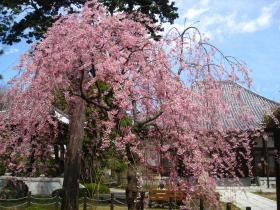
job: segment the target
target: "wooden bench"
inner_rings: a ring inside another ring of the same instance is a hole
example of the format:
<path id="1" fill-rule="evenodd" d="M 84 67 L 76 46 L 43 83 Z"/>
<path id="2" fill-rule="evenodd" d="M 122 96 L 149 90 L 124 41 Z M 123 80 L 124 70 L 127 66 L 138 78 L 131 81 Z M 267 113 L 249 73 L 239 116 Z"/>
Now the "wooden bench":
<path id="1" fill-rule="evenodd" d="M 183 194 L 181 192 L 168 190 L 151 190 L 149 193 L 149 207 L 151 207 L 153 203 L 166 204 L 168 204 L 169 201 L 179 203 L 181 203 L 183 199 Z"/>

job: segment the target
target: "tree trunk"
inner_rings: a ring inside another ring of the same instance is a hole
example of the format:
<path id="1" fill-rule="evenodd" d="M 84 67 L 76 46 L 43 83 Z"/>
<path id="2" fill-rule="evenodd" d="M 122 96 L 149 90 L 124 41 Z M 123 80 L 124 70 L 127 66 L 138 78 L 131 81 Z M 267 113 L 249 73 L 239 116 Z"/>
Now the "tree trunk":
<path id="1" fill-rule="evenodd" d="M 127 176 L 127 182 L 126 197 L 128 208 L 128 210 L 139 210 L 140 208 L 139 196 L 140 196 L 138 187 L 137 186 L 138 181 L 137 178 L 137 172 L 135 168 L 130 164 L 128 165 Z"/>
<path id="2" fill-rule="evenodd" d="M 70 132 L 65 161 L 65 167 L 63 187 L 63 198 L 62 203 L 61 210 L 78 210 L 79 208 L 78 197 L 79 199 L 79 181 L 80 175 L 81 161 L 82 145 L 84 136 L 85 108 L 85 104 L 84 100 L 80 97 L 76 96 L 71 105 L 70 106 L 70 121 L 69 132 Z"/>
<path id="3" fill-rule="evenodd" d="M 64 167 L 65 163 L 64 165 L 65 159 L 65 151 L 64 144 L 60 144 L 60 150 L 59 165 L 59 174 L 62 174 L 64 171 Z"/>

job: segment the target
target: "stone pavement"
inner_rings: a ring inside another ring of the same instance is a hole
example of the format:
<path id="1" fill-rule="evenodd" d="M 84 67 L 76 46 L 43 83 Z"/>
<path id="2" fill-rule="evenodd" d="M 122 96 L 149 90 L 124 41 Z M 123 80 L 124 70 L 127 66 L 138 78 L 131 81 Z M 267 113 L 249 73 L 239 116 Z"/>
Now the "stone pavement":
<path id="1" fill-rule="evenodd" d="M 247 209 L 245 208 L 250 206 L 252 210 L 275 210 L 277 209 L 276 204 L 276 202 L 267 198 L 257 195 L 251 192 L 252 190 L 244 188 L 219 188 L 218 187 L 217 192 L 219 192 L 221 196 L 221 201 L 234 203 L 235 205 L 243 210 Z"/>
<path id="2" fill-rule="evenodd" d="M 235 204 L 235 205 L 243 210 L 247 207 L 251 207 L 251 210 L 276 210 L 276 202 L 267 198 L 255 194 L 252 192 L 257 192 L 261 190 L 263 192 L 275 192 L 275 189 L 271 189 L 256 187 L 217 187 L 216 191 L 220 193 L 221 197 L 221 201 L 226 202 L 231 202 Z M 116 188 L 110 188 L 111 193 L 121 193 L 125 194 L 125 190 Z"/>

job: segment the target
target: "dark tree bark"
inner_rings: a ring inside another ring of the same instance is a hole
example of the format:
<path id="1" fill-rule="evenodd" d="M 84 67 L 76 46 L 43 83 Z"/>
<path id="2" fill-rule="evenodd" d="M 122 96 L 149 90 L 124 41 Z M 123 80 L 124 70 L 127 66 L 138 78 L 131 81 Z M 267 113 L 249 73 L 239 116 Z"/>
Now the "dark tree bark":
<path id="1" fill-rule="evenodd" d="M 65 167 L 63 187 L 63 198 L 62 203 L 61 210 L 78 210 L 79 208 L 78 198 L 79 194 L 79 181 L 80 175 L 81 161 L 82 145 L 84 136 L 85 108 L 85 101 L 81 97 L 77 96 L 73 102 L 70 106 L 70 126 L 69 132 L 70 132 L 65 161 Z"/>
<path id="2" fill-rule="evenodd" d="M 130 149 L 130 145 L 126 145 L 126 150 L 129 163 L 128 165 L 127 174 L 127 179 L 126 198 L 127 202 L 128 210 L 139 210 L 141 206 L 140 203 L 140 190 L 138 185 L 137 168 L 136 169 L 138 162 L 139 164 L 139 159 L 137 155 L 134 155 Z"/>
<path id="3" fill-rule="evenodd" d="M 65 151 L 64 144 L 60 144 L 59 147 L 60 147 L 60 151 L 59 164 L 59 172 L 61 175 L 64 171 L 64 167 L 65 155 Z"/>
<path id="4" fill-rule="evenodd" d="M 140 208 L 140 203 L 138 198 L 139 190 L 137 186 L 138 181 L 137 180 L 137 172 L 135 168 L 130 164 L 129 164 L 127 172 L 127 182 L 126 195 L 128 210 L 139 210 Z"/>
<path id="5" fill-rule="evenodd" d="M 54 144 L 54 154 L 56 163 L 60 162 L 59 161 L 59 149 L 58 144 Z"/>

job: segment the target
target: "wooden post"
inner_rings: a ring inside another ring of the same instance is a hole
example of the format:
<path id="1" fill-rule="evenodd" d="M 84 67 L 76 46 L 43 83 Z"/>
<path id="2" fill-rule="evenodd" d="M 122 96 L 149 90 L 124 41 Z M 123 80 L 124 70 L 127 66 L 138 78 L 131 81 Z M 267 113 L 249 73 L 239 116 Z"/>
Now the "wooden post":
<path id="1" fill-rule="evenodd" d="M 84 191 L 84 195 L 83 199 L 84 197 L 83 202 L 83 210 L 87 210 L 87 193 L 88 192 Z"/>
<path id="2" fill-rule="evenodd" d="M 27 198 L 27 206 L 30 207 L 31 205 L 31 191 L 28 191 Z"/>
<path id="3" fill-rule="evenodd" d="M 200 200 L 200 210 L 204 210 L 204 203 L 202 197 Z"/>
<path id="4" fill-rule="evenodd" d="M 114 210 L 114 195 L 115 194 L 111 193 L 111 199 L 110 206 L 110 210 Z"/>
<path id="5" fill-rule="evenodd" d="M 218 201 L 220 201 L 220 195 L 217 191 L 216 196 Z"/>
<path id="6" fill-rule="evenodd" d="M 151 190 L 149 193 L 149 200 L 148 205 L 150 209 L 152 207 L 151 196 Z"/>
<path id="7" fill-rule="evenodd" d="M 55 208 L 57 210 L 59 210 L 59 194 L 56 194 L 56 198 L 54 199 L 56 199 Z"/>
<path id="8" fill-rule="evenodd" d="M 232 205 L 229 201 L 226 205 L 226 210 L 231 210 Z"/>
<path id="9" fill-rule="evenodd" d="M 169 208 L 167 209 L 172 210 L 172 200 L 173 199 L 169 198 Z"/>
<path id="10" fill-rule="evenodd" d="M 140 210 L 144 210 L 144 202 L 145 196 L 145 192 L 141 192 L 140 195 L 141 195 L 140 200 Z"/>

